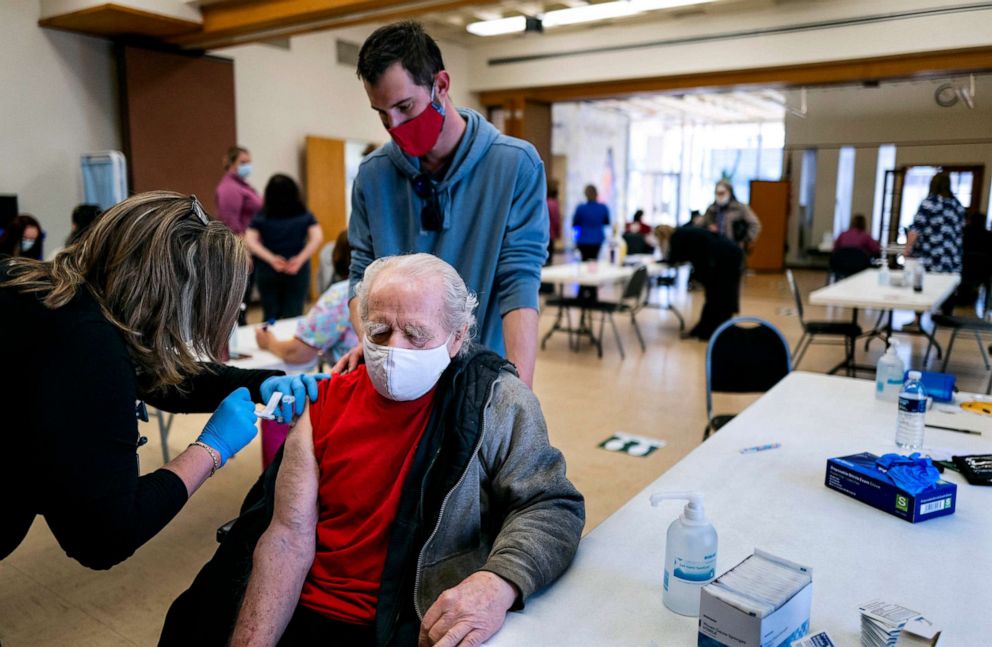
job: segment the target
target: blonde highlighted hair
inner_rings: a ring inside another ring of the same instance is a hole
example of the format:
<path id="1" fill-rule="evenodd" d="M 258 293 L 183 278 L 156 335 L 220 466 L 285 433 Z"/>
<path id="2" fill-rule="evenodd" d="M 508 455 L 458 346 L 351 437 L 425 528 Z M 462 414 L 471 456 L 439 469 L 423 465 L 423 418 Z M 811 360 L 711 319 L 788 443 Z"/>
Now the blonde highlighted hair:
<path id="1" fill-rule="evenodd" d="M 215 360 L 225 346 L 238 315 L 247 280 L 249 258 L 243 243 L 225 224 L 207 217 L 196 198 L 171 192 L 157 191 L 135 195 L 110 208 L 75 242 L 64 249 L 49 263 L 16 258 L 9 262 L 7 287 L 38 296 L 44 305 L 54 310 L 69 303 L 80 288 L 90 291 L 107 319 L 122 332 L 130 355 L 144 384 L 153 389 L 174 386 L 201 370 L 200 359 Z"/>

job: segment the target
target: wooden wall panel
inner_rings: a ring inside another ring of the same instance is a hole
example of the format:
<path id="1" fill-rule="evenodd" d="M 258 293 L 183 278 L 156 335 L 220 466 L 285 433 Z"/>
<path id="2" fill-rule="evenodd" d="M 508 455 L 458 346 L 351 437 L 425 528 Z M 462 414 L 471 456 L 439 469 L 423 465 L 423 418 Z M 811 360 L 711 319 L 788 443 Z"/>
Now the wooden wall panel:
<path id="1" fill-rule="evenodd" d="M 232 60 L 209 56 L 200 56 L 128 46 L 119 49 L 120 63 L 124 152 L 127 157 L 131 190 L 135 193 L 163 189 L 197 195 L 210 213 L 216 214 L 215 187 L 223 174 L 222 159 L 228 147 L 237 143 L 235 117 L 234 64 Z"/>
<path id="2" fill-rule="evenodd" d="M 761 222 L 762 230 L 748 258 L 748 267 L 757 271 L 781 271 L 784 266 L 786 235 L 790 197 L 790 181 L 763 181 L 753 180 L 750 184 L 750 206 Z"/>
<path id="3" fill-rule="evenodd" d="M 341 140 L 312 136 L 307 136 L 305 144 L 305 188 L 307 196 L 307 204 L 321 226 L 325 242 L 333 242 L 341 231 L 347 227 L 346 200 L 345 201 L 346 184 L 345 141 Z M 311 283 L 311 293 L 315 298 L 317 289 L 316 272 L 318 261 L 315 257 L 311 263 L 314 277 Z"/>

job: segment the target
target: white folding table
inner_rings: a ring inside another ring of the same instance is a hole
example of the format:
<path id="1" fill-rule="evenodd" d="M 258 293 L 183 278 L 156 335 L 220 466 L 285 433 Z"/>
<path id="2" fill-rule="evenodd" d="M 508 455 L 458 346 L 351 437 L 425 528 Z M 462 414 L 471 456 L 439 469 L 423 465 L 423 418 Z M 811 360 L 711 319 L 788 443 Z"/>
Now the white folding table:
<path id="1" fill-rule="evenodd" d="M 857 323 L 859 308 L 872 308 L 885 311 L 884 324 L 877 326 L 867 334 L 866 347 L 872 338 L 879 337 L 888 345 L 888 339 L 893 334 L 892 315 L 894 309 L 908 310 L 918 313 L 931 312 L 952 295 L 960 281 L 960 275 L 955 273 L 925 273 L 922 292 L 915 292 L 909 283 L 908 274 L 901 271 L 891 271 L 891 280 L 901 285 L 879 285 L 879 269 L 867 269 L 842 280 L 814 291 L 809 296 L 809 302 L 814 305 L 848 307 L 853 309 L 852 322 Z M 921 327 L 919 333 L 925 336 L 937 349 L 939 358 L 943 351 L 932 334 Z M 874 371 L 872 366 L 856 366 L 861 370 Z"/>
<path id="2" fill-rule="evenodd" d="M 546 341 L 556 332 L 568 332 L 570 348 L 578 350 L 580 337 L 588 337 L 602 357 L 602 348 L 592 330 L 592 325 L 585 310 L 581 311 L 579 327 L 573 328 L 566 307 L 563 302 L 565 286 L 570 284 L 588 287 L 597 287 L 629 281 L 635 270 L 641 265 L 647 266 L 649 277 L 659 276 L 671 270 L 673 266 L 661 261 L 656 261 L 649 255 L 628 256 L 628 262 L 621 266 L 593 261 L 552 265 L 542 268 L 541 282 L 558 285 L 559 306 L 554 323 L 541 340 L 541 349 L 545 347 Z M 670 301 L 665 305 L 652 306 L 672 311 L 680 322 L 680 330 L 684 328 L 684 320 L 681 314 Z M 563 318 L 567 320 L 567 325 L 562 325 Z"/>
<path id="3" fill-rule="evenodd" d="M 827 630 L 838 646 L 860 645 L 858 604 L 878 597 L 914 609 L 944 628 L 941 647 L 969 647 L 989 644 L 992 628 L 992 488 L 968 485 L 961 475 L 948 470 L 943 477 L 958 485 L 955 514 L 912 524 L 824 487 L 826 459 L 866 451 L 879 454 L 895 451 L 896 403 L 875 400 L 871 381 L 795 371 L 584 537 L 572 567 L 555 583 L 530 598 L 523 612 L 509 614 L 503 628 L 486 644 L 494 647 L 529 645 L 567 645 L 571 647 L 696 645 L 697 619 L 674 614 L 662 604 L 662 576 L 667 527 L 682 510 L 677 501 L 652 509 L 648 496 L 655 491 L 694 490 L 704 493 L 706 511 L 719 536 L 717 573 L 725 572 L 759 547 L 813 569 L 812 631 Z M 938 403 L 927 415 L 929 423 L 981 431 L 979 436 L 927 428 L 925 446 L 960 454 L 992 454 L 992 418 Z M 741 455 L 742 448 L 780 442 L 779 448 Z"/>
<path id="4" fill-rule="evenodd" d="M 581 309 L 579 327 L 572 327 L 568 308 L 564 302 L 564 288 L 568 283 L 586 287 L 597 287 L 629 281 L 635 270 L 633 266 L 620 266 L 594 261 L 560 264 L 543 267 L 541 273 L 541 282 L 558 285 L 559 304 L 554 323 L 541 340 L 541 348 L 544 349 L 546 342 L 555 332 L 566 332 L 569 336 L 569 345 L 574 350 L 578 350 L 581 337 L 587 337 L 602 357 L 602 347 L 593 332 L 591 319 L 585 309 Z M 566 326 L 561 325 L 564 317 L 568 321 Z"/>

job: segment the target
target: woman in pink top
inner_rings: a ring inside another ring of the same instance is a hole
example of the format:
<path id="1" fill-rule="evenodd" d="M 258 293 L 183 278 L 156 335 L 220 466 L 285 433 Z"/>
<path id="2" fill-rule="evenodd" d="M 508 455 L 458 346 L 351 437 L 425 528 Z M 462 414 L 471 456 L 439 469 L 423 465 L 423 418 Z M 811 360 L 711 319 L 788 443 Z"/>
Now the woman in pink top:
<path id="1" fill-rule="evenodd" d="M 224 158 L 225 173 L 217 186 L 215 196 L 217 217 L 229 227 L 237 235 L 243 237 L 253 217 L 262 208 L 262 199 L 254 188 L 248 184 L 246 178 L 251 174 L 251 156 L 248 150 L 239 146 L 231 146 Z M 255 274 L 253 270 L 249 275 L 243 302 L 248 304 L 254 285 Z M 246 325 L 245 310 L 241 310 L 238 321 L 239 325 Z"/>
<path id="2" fill-rule="evenodd" d="M 252 218 L 262 208 L 262 200 L 256 190 L 246 182 L 251 172 L 251 156 L 249 150 L 236 146 L 230 148 L 225 157 L 225 172 L 216 189 L 217 217 L 230 227 L 237 234 L 243 236 Z"/>
<path id="3" fill-rule="evenodd" d="M 852 219 L 850 228 L 839 235 L 836 240 L 834 245 L 834 249 L 852 247 L 862 249 L 870 258 L 874 258 L 880 255 L 881 249 L 879 243 L 872 238 L 866 231 L 866 217 L 862 214 L 856 214 Z"/>

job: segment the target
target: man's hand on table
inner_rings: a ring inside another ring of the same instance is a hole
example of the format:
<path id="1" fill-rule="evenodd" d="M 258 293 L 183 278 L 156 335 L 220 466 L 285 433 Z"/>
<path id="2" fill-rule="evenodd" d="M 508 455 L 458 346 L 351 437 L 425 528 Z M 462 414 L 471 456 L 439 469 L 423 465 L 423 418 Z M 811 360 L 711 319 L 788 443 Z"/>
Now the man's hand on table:
<path id="1" fill-rule="evenodd" d="M 443 592 L 425 614 L 421 625 L 419 643 L 420 647 L 476 647 L 496 633 L 503 624 L 507 612 L 518 596 L 515 587 L 495 573 L 480 571 L 471 575 L 456 586 Z"/>

